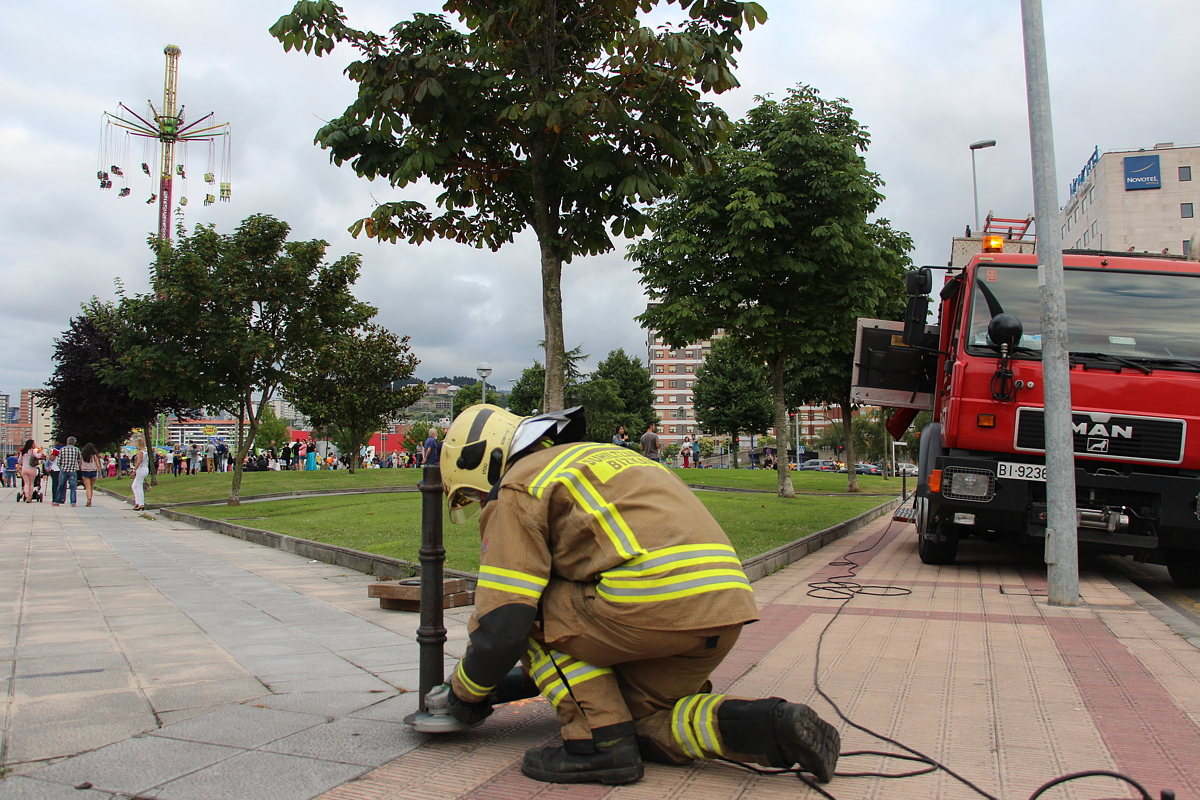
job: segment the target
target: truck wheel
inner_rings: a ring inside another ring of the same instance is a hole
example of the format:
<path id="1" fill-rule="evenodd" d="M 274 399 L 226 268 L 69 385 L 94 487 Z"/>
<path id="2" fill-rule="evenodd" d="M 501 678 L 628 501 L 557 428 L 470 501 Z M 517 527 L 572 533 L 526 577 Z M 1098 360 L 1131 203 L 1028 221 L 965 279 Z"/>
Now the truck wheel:
<path id="1" fill-rule="evenodd" d="M 943 565 L 952 564 L 956 560 L 959 538 L 953 524 L 947 523 L 931 523 L 929 531 L 923 533 L 919 536 L 918 549 L 919 557 L 924 564 L 933 565 Z"/>
<path id="2" fill-rule="evenodd" d="M 1176 586 L 1183 588 L 1195 588 L 1200 587 L 1200 554 L 1193 552 L 1181 552 L 1177 551 L 1171 555 L 1168 572 Z"/>

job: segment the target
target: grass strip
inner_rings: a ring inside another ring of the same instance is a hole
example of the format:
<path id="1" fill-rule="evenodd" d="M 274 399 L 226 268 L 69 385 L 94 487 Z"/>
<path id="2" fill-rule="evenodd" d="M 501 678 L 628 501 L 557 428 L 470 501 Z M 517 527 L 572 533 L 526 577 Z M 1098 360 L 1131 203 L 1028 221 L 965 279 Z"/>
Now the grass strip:
<path id="1" fill-rule="evenodd" d="M 422 469 L 362 469 L 352 475 L 346 470 L 250 472 L 244 474 L 241 490 L 242 497 L 280 492 L 404 486 L 415 486 L 421 479 Z M 232 473 L 222 473 L 173 476 L 169 473 L 158 475 L 158 484 L 147 493 L 147 500 L 153 504 L 222 500 L 228 498 Z M 692 469 L 673 469 L 675 473 L 688 484 L 775 492 L 777 483 L 777 473 L 766 470 Z M 806 472 L 792 472 L 793 486 L 798 493 L 824 493 L 847 494 L 847 474 Z M 900 494 L 901 480 L 861 475 L 858 483 L 862 492 L 872 494 Z M 127 497 L 132 497 L 131 478 L 102 479 L 98 485 Z"/>
<path id="2" fill-rule="evenodd" d="M 211 519 L 230 519 L 244 525 L 296 537 L 416 562 L 420 545 L 421 495 L 401 494 L 329 496 L 252 502 L 235 507 L 222 505 L 187 508 L 187 513 Z M 696 494 L 725 530 L 741 559 L 749 558 L 860 514 L 880 504 L 880 497 L 801 497 L 789 501 L 770 495 L 729 494 L 703 491 Z M 461 525 L 445 524 L 443 533 L 449 568 L 477 573 L 479 565 L 479 533 L 477 517 Z M 373 472 L 396 472 L 400 470 L 377 470 Z"/>

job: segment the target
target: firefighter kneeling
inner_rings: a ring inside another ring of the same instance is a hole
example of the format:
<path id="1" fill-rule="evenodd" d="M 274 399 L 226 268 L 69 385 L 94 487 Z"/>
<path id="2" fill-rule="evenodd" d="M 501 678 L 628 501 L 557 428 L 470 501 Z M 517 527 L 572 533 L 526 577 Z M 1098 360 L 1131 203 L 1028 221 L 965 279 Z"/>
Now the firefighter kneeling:
<path id="1" fill-rule="evenodd" d="M 776 698 L 749 700 L 711 693 L 710 675 L 736 643 L 743 624 L 758 619 L 752 590 L 725 533 L 689 489 L 665 467 L 623 447 L 581 441 L 585 430 L 582 408 L 521 419 L 492 405 L 474 405 L 459 415 L 446 435 L 440 464 L 452 522 L 463 522 L 482 506 L 480 570 L 468 648 L 451 679 L 450 712 L 460 721 L 475 725 L 491 714 L 490 694 L 519 659 L 556 710 L 562 729 L 563 746 L 530 749 L 523 761 L 522 773 L 541 782 L 626 784 L 643 776 L 643 760 L 679 765 L 695 759 L 722 758 L 780 768 L 798 766 L 823 782 L 831 780 L 839 752 L 840 734 L 808 707 Z"/>

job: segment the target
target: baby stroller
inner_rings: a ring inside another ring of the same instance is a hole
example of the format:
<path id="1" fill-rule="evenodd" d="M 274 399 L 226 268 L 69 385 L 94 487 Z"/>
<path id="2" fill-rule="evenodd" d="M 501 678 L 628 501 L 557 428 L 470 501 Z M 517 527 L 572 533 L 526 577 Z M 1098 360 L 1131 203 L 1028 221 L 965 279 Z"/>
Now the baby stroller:
<path id="1" fill-rule="evenodd" d="M 40 468 L 35 475 L 33 488 L 31 492 L 29 502 L 43 502 L 43 494 L 41 486 L 42 478 L 42 473 Z M 16 499 L 18 503 L 24 500 L 23 482 L 20 482 L 16 494 Z"/>

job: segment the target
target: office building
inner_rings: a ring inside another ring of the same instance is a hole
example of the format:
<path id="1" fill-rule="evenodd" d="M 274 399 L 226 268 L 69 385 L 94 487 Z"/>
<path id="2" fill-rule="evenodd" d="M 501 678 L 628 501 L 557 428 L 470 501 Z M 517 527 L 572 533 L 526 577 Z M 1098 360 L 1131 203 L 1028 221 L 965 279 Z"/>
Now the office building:
<path id="1" fill-rule="evenodd" d="M 1169 142 L 1142 149 L 1101 152 L 1097 148 L 1070 186 L 1070 199 L 1061 211 L 1058 219 L 1064 248 L 1188 255 L 1192 236 L 1200 226 L 1195 215 L 1200 201 L 1200 174 L 1192 176 L 1200 165 L 1200 145 L 1177 146 Z"/>

